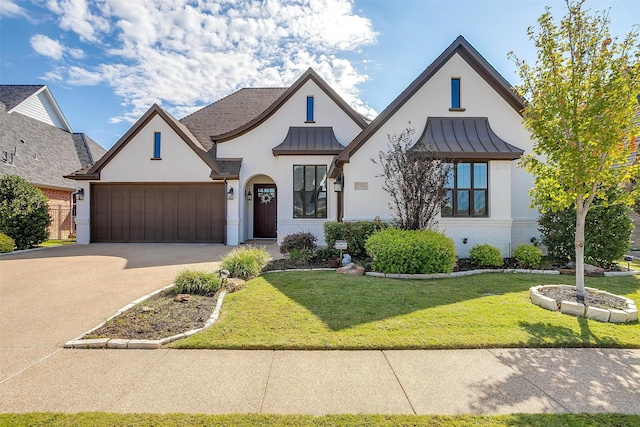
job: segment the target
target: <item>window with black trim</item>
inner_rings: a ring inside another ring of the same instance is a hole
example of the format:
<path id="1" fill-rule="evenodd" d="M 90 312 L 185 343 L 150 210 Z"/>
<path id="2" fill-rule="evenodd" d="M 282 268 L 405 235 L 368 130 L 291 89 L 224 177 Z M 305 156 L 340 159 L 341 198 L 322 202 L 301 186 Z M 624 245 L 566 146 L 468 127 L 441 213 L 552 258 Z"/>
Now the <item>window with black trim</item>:
<path id="1" fill-rule="evenodd" d="M 456 162 L 451 169 L 446 182 L 446 191 L 441 211 L 441 217 L 488 217 L 488 162 Z"/>
<path id="2" fill-rule="evenodd" d="M 312 96 L 307 96 L 307 101 L 306 118 L 306 122 L 314 122 L 314 97 Z"/>
<path id="3" fill-rule="evenodd" d="M 461 109 L 461 79 L 458 77 L 451 79 L 451 109 Z"/>
<path id="4" fill-rule="evenodd" d="M 327 218 L 327 165 L 294 165 L 293 170 L 293 218 Z"/>
<path id="5" fill-rule="evenodd" d="M 159 132 L 155 132 L 154 135 L 154 145 L 153 158 L 156 159 L 160 159 L 161 157 L 161 133 Z"/>

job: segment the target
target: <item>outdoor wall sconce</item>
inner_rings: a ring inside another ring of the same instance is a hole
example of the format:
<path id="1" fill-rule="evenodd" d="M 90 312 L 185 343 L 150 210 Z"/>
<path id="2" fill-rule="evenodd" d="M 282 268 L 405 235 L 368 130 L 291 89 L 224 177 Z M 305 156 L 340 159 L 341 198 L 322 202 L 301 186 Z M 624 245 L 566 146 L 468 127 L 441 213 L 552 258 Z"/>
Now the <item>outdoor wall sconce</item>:
<path id="1" fill-rule="evenodd" d="M 76 196 L 76 200 L 83 200 L 84 198 L 84 188 L 77 188 L 76 192 L 74 193 Z"/>
<path id="2" fill-rule="evenodd" d="M 246 194 L 245 194 L 247 201 L 252 201 L 252 194 L 250 190 L 247 190 Z"/>
<path id="3" fill-rule="evenodd" d="M 334 191 L 337 192 L 341 192 L 343 187 L 343 180 L 342 176 L 339 176 L 334 182 Z"/>
<path id="4" fill-rule="evenodd" d="M 227 196 L 228 200 L 233 200 L 234 198 L 234 191 L 233 187 L 230 187 L 228 191 Z"/>
<path id="5" fill-rule="evenodd" d="M 466 238 L 463 238 L 463 244 L 467 244 L 468 242 L 468 238 L 464 237 Z"/>

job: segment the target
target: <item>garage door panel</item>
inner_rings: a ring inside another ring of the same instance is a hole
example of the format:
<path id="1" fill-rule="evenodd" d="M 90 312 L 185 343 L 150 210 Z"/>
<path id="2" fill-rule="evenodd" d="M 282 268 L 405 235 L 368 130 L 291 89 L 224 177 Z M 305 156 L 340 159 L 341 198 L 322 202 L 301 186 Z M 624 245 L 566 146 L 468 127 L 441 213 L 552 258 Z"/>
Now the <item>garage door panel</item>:
<path id="1" fill-rule="evenodd" d="M 92 186 L 91 205 L 91 223 L 92 241 L 99 242 L 198 242 L 225 243 L 225 193 L 224 184 L 95 184 Z"/>

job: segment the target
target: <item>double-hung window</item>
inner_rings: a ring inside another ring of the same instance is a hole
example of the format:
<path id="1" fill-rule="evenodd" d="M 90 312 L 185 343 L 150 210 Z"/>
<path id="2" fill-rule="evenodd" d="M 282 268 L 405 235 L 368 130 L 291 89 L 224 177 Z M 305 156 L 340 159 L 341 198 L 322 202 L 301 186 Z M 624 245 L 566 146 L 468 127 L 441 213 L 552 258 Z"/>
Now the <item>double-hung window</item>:
<path id="1" fill-rule="evenodd" d="M 293 170 L 293 218 L 327 218 L 327 165 L 294 165 Z"/>
<path id="2" fill-rule="evenodd" d="M 465 162 L 461 161 L 454 164 L 447 178 L 446 187 L 446 191 L 441 212 L 442 217 L 488 217 L 488 162 Z"/>

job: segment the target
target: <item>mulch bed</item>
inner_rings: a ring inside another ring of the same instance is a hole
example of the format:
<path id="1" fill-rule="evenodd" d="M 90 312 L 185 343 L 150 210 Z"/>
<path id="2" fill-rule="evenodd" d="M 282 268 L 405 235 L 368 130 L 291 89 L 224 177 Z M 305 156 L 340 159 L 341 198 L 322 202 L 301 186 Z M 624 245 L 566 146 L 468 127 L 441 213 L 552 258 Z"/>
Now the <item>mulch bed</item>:
<path id="1" fill-rule="evenodd" d="M 85 337 L 86 339 L 97 338 L 143 339 L 156 340 L 161 339 L 202 327 L 214 311 L 218 295 L 209 296 L 191 295 L 191 300 L 184 302 L 178 302 L 174 301 L 175 294 L 169 291 L 165 291 L 151 297 L 122 314 L 112 319 L 103 326 Z"/>
<path id="2" fill-rule="evenodd" d="M 585 297 L 585 305 L 602 308 L 609 308 L 623 310 L 627 308 L 626 301 L 620 297 L 604 294 L 598 294 L 590 292 L 587 289 Z M 575 289 L 562 288 L 556 287 L 548 287 L 540 289 L 539 293 L 543 295 L 554 299 L 559 304 L 563 301 L 577 301 L 577 293 Z"/>

